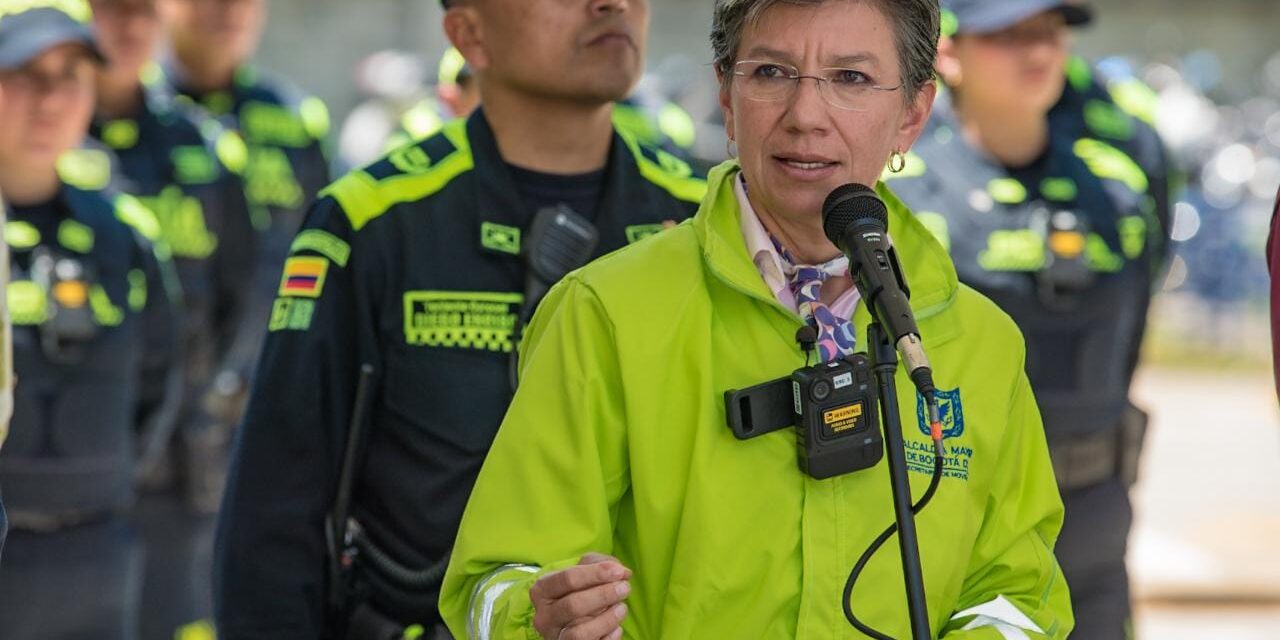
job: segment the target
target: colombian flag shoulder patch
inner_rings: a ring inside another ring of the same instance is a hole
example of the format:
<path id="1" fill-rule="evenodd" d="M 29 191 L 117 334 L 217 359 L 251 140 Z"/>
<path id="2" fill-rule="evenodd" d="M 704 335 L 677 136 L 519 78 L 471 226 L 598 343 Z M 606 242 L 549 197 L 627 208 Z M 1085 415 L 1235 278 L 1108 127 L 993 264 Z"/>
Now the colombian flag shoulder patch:
<path id="1" fill-rule="evenodd" d="M 285 264 L 279 290 L 279 296 L 295 297 L 318 298 L 322 292 L 329 265 L 329 260 L 325 258 L 309 256 L 288 258 Z"/>

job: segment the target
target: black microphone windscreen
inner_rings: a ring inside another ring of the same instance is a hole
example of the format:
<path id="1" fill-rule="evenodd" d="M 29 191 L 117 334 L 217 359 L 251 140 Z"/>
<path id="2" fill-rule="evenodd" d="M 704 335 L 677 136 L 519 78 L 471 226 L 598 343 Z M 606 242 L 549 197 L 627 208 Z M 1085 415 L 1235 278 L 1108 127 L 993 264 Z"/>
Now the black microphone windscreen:
<path id="1" fill-rule="evenodd" d="M 886 206 L 873 189 L 861 184 L 851 183 L 835 188 L 827 198 L 823 207 L 823 222 L 824 232 L 830 241 L 838 246 L 843 242 L 841 238 L 851 226 L 857 223 L 872 223 L 887 231 L 888 221 L 888 214 Z"/>

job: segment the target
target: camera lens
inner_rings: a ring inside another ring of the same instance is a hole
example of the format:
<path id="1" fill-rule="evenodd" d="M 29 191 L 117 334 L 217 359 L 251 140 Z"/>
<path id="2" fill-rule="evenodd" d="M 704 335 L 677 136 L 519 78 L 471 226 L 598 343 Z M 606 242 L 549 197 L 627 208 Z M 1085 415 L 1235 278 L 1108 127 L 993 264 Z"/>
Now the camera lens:
<path id="1" fill-rule="evenodd" d="M 818 401 L 822 401 L 828 398 L 832 391 L 830 383 L 825 380 L 820 380 L 815 382 L 811 391 L 813 398 Z"/>

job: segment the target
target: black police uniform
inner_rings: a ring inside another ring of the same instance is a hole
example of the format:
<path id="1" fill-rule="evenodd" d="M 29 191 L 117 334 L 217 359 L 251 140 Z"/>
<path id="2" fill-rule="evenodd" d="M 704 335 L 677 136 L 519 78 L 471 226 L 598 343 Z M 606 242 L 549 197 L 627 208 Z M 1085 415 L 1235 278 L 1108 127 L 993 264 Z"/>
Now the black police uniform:
<path id="1" fill-rule="evenodd" d="M 888 183 L 950 249 L 960 279 L 992 299 L 1018 323 L 1028 343 L 1027 369 L 1042 414 L 1066 508 L 1067 523 L 1056 551 L 1072 590 L 1079 637 L 1121 638 L 1128 618 L 1128 588 L 1123 557 L 1132 516 L 1127 493 L 1145 420 L 1129 402 L 1129 393 L 1151 297 L 1167 248 L 1168 213 L 1157 206 L 1148 178 L 1132 158 L 1118 148 L 1052 121 L 1048 150 L 1027 168 L 1005 168 L 965 142 L 947 94 L 942 94 L 902 176 Z"/>
<path id="2" fill-rule="evenodd" d="M 136 636 L 137 601 L 142 557 L 123 513 L 133 501 L 135 423 L 138 405 L 163 406 L 155 396 L 166 391 L 151 386 L 173 365 L 177 335 L 176 280 L 163 247 L 147 241 L 158 237 L 159 227 L 150 213 L 133 199 L 64 186 L 53 201 L 36 207 L 9 207 L 5 235 L 11 254 L 11 282 L 6 295 L 14 327 L 15 372 L 19 378 L 10 438 L 0 453 L 0 471 L 12 529 L 0 582 L 0 638 L 59 637 L 127 638 Z"/>
<path id="3" fill-rule="evenodd" d="M 142 87 L 142 108 L 134 118 L 96 118 L 89 133 L 117 157 L 113 185 L 135 196 L 155 214 L 172 255 L 183 290 L 184 321 L 181 338 L 182 370 L 182 401 L 170 422 L 142 435 L 139 472 L 146 486 L 135 513 L 147 554 L 141 625 L 144 637 L 171 637 L 179 627 L 212 618 L 211 569 L 213 518 L 221 496 L 230 426 L 236 417 L 216 414 L 212 385 L 216 372 L 245 370 L 248 365 L 231 361 L 231 347 L 243 331 L 260 332 L 260 325 L 245 323 L 244 316 L 252 273 L 256 236 L 241 176 L 248 153 L 238 136 L 192 105 L 179 103 L 158 84 Z"/>
<path id="4" fill-rule="evenodd" d="M 527 279 L 520 246 L 537 206 L 549 196 L 504 164 L 482 110 L 465 122 L 452 122 L 438 135 L 395 151 L 387 158 L 334 184 L 311 212 L 285 269 L 254 391 L 239 437 L 218 532 L 215 580 L 218 630 L 224 638 L 314 638 L 341 631 L 327 626 L 325 516 L 333 501 L 360 365 L 369 363 L 378 371 L 367 452 L 355 489 L 353 513 L 371 539 L 405 566 L 421 568 L 442 560 L 452 544 L 470 489 L 511 397 L 508 364 Z M 592 211 L 580 211 L 601 233 L 597 256 L 663 229 L 663 224 L 691 217 L 706 186 L 684 162 L 616 135 Z M 430 624 L 437 621 L 434 596 L 424 608 L 410 611 L 384 600 L 374 603 L 384 614 L 403 622 Z M 570 188 L 570 200 L 585 202 L 582 189 Z"/>
<path id="5" fill-rule="evenodd" d="M 4 507 L 2 492 L 0 490 L 0 561 L 3 561 L 3 553 L 8 527 L 7 513 Z M 5 379 L 4 385 L 12 385 L 11 356 L 6 355 L 0 361 L 0 367 L 7 367 L 7 371 L 0 372 L 0 377 Z M 8 254 L 7 245 L 0 247 L 0 258 L 3 262 L 3 276 L 0 276 L 0 280 L 7 289 L 8 277 Z M 4 415 L 4 422 L 0 424 L 0 447 L 2 447 L 8 431 L 8 419 L 12 415 Z M 6 211 L 4 201 L 0 196 L 0 211 Z M 10 344 L 0 344 L 0 349 L 9 350 Z M 8 315 L 6 304 L 5 319 Z M 0 320 L 7 324 L 8 320 Z"/>
<path id="6" fill-rule="evenodd" d="M 1079 637 L 1119 638 L 1131 628 L 1128 578 L 1124 560 L 1133 517 L 1127 489 L 1135 479 L 1146 425 L 1146 415 L 1131 405 L 1118 435 L 1108 440 L 1053 438 L 1050 444 L 1067 514 L 1055 551 L 1071 587 Z M 1172 185 L 1179 180 L 1161 139 L 1152 125 L 1153 115 L 1142 101 L 1151 91 L 1134 79 L 1122 81 L 1109 80 L 1079 57 L 1071 58 L 1063 96 L 1049 114 L 1051 127 L 1061 135 L 1095 139 L 1117 147 L 1133 160 L 1144 173 L 1157 220 L 1170 221 Z M 1115 358 L 1128 358 L 1126 380 L 1131 380 L 1138 363 L 1138 350 L 1146 325 L 1137 326 L 1131 338 L 1134 349 Z M 1109 473 L 1099 461 L 1121 461 L 1117 473 Z M 1121 100 L 1126 93 L 1139 99 Z M 1152 274 L 1153 279 L 1159 275 L 1159 267 Z"/>
<path id="7" fill-rule="evenodd" d="M 198 92 L 187 86 L 179 69 L 170 64 L 163 70 L 166 80 L 177 94 L 196 103 L 240 134 L 249 149 L 244 178 L 249 203 L 256 215 L 255 222 L 260 235 L 248 316 L 257 320 L 259 328 L 268 315 L 280 267 L 288 251 L 290 241 L 300 225 L 304 214 L 319 191 L 329 183 L 330 175 L 325 146 L 330 124 L 327 109 L 322 101 L 306 94 L 283 79 L 251 66 L 243 66 L 235 73 L 232 86 L 222 91 Z M 234 345 L 235 357 L 252 362 L 259 352 L 262 334 L 260 330 L 252 338 Z"/>

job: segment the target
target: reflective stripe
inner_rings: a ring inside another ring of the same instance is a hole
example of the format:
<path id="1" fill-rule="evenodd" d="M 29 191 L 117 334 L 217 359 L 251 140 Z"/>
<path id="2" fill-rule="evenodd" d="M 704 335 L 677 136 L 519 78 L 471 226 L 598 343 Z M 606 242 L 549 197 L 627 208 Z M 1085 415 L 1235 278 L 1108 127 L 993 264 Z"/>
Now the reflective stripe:
<path id="1" fill-rule="evenodd" d="M 1015 205 L 1026 201 L 1028 194 L 1026 187 L 1018 179 L 1008 178 L 998 178 L 990 181 L 987 186 L 987 193 L 997 202 L 1010 205 Z"/>
<path id="2" fill-rule="evenodd" d="M 503 593 L 519 581 L 515 579 L 494 582 L 495 578 L 508 571 L 515 571 L 533 574 L 541 569 L 533 565 L 509 564 L 498 567 L 480 580 L 473 593 L 468 609 L 468 638 L 488 640 L 493 636 L 492 617 L 498 600 Z"/>
<path id="3" fill-rule="evenodd" d="M 139 137 L 139 126 L 134 120 L 113 120 L 103 125 L 101 129 L 101 138 L 103 142 L 112 148 L 118 150 L 131 149 L 137 144 Z"/>
<path id="4" fill-rule="evenodd" d="M 350 245 L 332 234 L 319 229 L 308 229 L 299 233 L 292 243 L 290 249 L 291 254 L 306 250 L 313 251 L 327 257 L 340 267 L 346 267 L 351 251 Z"/>
<path id="5" fill-rule="evenodd" d="M 1079 92 L 1087 92 L 1093 83 L 1093 72 L 1088 62 L 1084 59 L 1078 56 L 1073 56 L 1068 62 L 1066 71 L 1068 79 L 1075 90 Z"/>
<path id="6" fill-rule="evenodd" d="M 41 240 L 41 235 L 38 229 L 29 223 L 18 220 L 12 220 L 5 223 L 4 238 L 7 244 L 16 249 L 30 249 L 38 245 Z"/>
<path id="7" fill-rule="evenodd" d="M 1085 162 L 1091 172 L 1099 178 L 1116 180 L 1122 182 L 1137 194 L 1146 194 L 1149 188 L 1149 181 L 1142 169 L 1129 155 L 1112 146 L 1097 140 L 1083 138 L 1075 142 L 1074 153 Z"/>
<path id="8" fill-rule="evenodd" d="M 95 236 L 92 228 L 72 219 L 66 219 L 59 226 L 57 233 L 59 244 L 69 250 L 86 255 L 93 249 Z"/>
<path id="9" fill-rule="evenodd" d="M 68 151 L 61 155 L 57 161 L 57 170 L 60 178 L 66 183 L 83 190 L 90 191 L 102 190 L 110 184 L 111 179 L 112 165 L 110 157 L 105 152 L 95 149 L 79 148 Z"/>
<path id="10" fill-rule="evenodd" d="M 148 240 L 154 243 L 162 239 L 162 227 L 153 212 L 132 196 L 121 194 L 114 199 L 115 214 L 118 219 L 138 232 Z"/>
<path id="11" fill-rule="evenodd" d="M 977 616 L 961 629 L 970 630 L 981 628 L 992 628 L 997 631 L 1007 640 L 1029 640 L 1028 632 L 1044 635 L 1043 630 L 1005 597 L 1001 595 L 988 602 L 963 611 L 953 616 L 951 620 L 973 616 Z"/>
<path id="12" fill-rule="evenodd" d="M 299 108 L 299 113 L 305 130 L 316 140 L 321 140 L 328 135 L 331 125 L 329 113 L 327 107 L 323 101 L 315 97 L 308 97 L 301 101 Z"/>
<path id="13" fill-rule="evenodd" d="M 215 153 L 224 166 L 235 175 L 242 175 L 247 168 L 249 155 L 248 149 L 243 139 L 234 130 L 216 133 Z"/>

